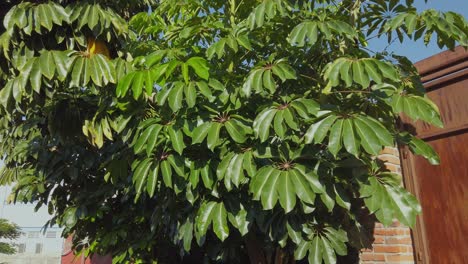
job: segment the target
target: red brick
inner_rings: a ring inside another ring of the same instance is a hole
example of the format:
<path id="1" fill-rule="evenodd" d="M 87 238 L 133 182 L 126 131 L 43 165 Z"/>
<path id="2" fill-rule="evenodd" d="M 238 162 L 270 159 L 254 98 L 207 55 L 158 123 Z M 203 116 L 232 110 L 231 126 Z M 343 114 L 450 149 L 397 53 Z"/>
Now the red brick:
<path id="1" fill-rule="evenodd" d="M 395 165 L 390 163 L 385 163 L 385 168 L 390 171 L 392 172 L 399 173 L 401 172 L 401 169 L 399 165 Z"/>
<path id="2" fill-rule="evenodd" d="M 411 237 L 407 236 L 403 236 L 405 237 L 389 237 L 385 239 L 386 244 L 401 244 L 412 245 L 412 241 Z"/>
<path id="3" fill-rule="evenodd" d="M 366 253 L 361 255 L 361 260 L 364 261 L 385 261 L 385 255 L 383 254 Z"/>
<path id="4" fill-rule="evenodd" d="M 405 253 L 407 252 L 407 248 L 406 246 L 390 245 L 374 245 L 374 252 L 379 253 Z"/>
<path id="5" fill-rule="evenodd" d="M 403 226 L 402 226 L 398 220 L 393 220 L 392 224 L 390 225 L 393 227 L 401 227 L 399 226 L 405 227 Z"/>
<path id="6" fill-rule="evenodd" d="M 391 155 L 389 154 L 384 154 L 377 157 L 382 161 L 386 163 L 392 163 L 390 164 L 400 165 L 400 160 L 398 156 Z"/>
<path id="7" fill-rule="evenodd" d="M 399 154 L 398 155 L 398 150 L 395 148 L 389 147 L 385 147 L 381 152 L 380 154 L 388 154 L 398 156 Z"/>
<path id="8" fill-rule="evenodd" d="M 374 235 L 394 235 L 405 235 L 407 230 L 400 228 L 376 228 L 374 231 Z"/>
<path id="9" fill-rule="evenodd" d="M 385 237 L 383 236 L 374 236 L 374 240 L 373 243 L 376 244 L 384 244 L 385 242 Z"/>
<path id="10" fill-rule="evenodd" d="M 414 256 L 412 255 L 400 255 L 387 254 L 386 257 L 386 261 L 398 262 L 399 261 L 414 261 Z"/>

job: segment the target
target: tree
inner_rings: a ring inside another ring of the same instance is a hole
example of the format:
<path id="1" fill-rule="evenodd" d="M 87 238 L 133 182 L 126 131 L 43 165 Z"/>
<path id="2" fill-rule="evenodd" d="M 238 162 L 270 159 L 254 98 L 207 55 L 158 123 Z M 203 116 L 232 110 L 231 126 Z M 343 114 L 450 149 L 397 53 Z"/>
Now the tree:
<path id="1" fill-rule="evenodd" d="M 468 26 L 464 18 L 456 13 L 427 10 L 418 14 L 411 1 L 340 1 L 236 0 L 132 1 L 63 1 L 20 2 L 8 12 L 4 20 L 5 32 L 0 36 L 3 53 L 0 83 L 0 148 L 6 163 L 5 178 L 17 181 L 14 198 L 18 201 L 33 201 L 48 207 L 53 218 L 48 222 L 64 226 L 64 235 L 73 234 L 75 249 L 100 254 L 113 253 L 115 263 L 248 263 L 292 263 L 296 260 L 312 263 L 355 263 L 358 250 L 371 245 L 373 222 L 379 221 L 388 226 L 394 218 L 411 227 L 421 209 L 415 198 L 402 187 L 399 176 L 388 171 L 374 158 L 385 146 L 408 145 L 410 150 L 437 165 L 439 158 L 429 145 L 395 125 L 400 114 L 442 127 L 438 109 L 426 96 L 416 69 L 406 57 L 368 49 L 366 40 L 377 36 L 387 38 L 389 45 L 395 40 L 412 42 L 423 37 L 426 44 L 435 36 L 440 47 L 468 46 Z"/>
<path id="2" fill-rule="evenodd" d="M 0 239 L 4 239 L 13 240 L 17 239 L 21 234 L 20 228 L 15 224 L 14 223 L 10 223 L 8 220 L 0 218 Z M 14 246 L 10 243 L 4 242 L 0 242 L 0 254 L 15 254 L 16 250 Z"/>

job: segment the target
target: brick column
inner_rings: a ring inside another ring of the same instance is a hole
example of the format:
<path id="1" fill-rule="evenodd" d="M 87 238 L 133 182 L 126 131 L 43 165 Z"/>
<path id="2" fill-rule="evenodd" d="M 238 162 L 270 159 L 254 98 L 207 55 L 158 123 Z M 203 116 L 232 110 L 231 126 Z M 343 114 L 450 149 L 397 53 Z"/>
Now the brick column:
<path id="1" fill-rule="evenodd" d="M 381 223 L 376 223 L 374 231 L 375 240 L 373 244 L 373 248 L 364 250 L 361 254 L 361 264 L 368 264 L 386 263 L 391 264 L 413 264 L 414 262 L 412 240 L 409 228 L 402 225 L 397 221 L 395 220 L 391 226 L 386 228 Z M 396 173 L 401 174 L 400 160 L 398 150 L 395 148 L 385 148 L 379 157 L 385 164 L 387 169 Z"/>

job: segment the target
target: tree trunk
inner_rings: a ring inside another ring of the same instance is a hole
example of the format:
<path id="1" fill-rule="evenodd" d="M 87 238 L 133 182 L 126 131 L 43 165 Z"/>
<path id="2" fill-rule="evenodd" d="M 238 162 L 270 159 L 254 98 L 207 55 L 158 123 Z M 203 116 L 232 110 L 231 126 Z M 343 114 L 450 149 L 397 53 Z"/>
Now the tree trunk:
<path id="1" fill-rule="evenodd" d="M 267 264 L 267 263 L 263 249 L 259 246 L 260 244 L 257 238 L 253 232 L 249 232 L 246 237 L 245 241 L 250 261 L 250 264 Z"/>
<path id="2" fill-rule="evenodd" d="M 250 264 L 292 264 L 296 263 L 293 256 L 288 255 L 281 247 L 277 247 L 271 255 L 266 254 L 260 243 L 255 235 L 251 232 L 249 232 L 245 240 L 246 245 L 250 261 Z"/>

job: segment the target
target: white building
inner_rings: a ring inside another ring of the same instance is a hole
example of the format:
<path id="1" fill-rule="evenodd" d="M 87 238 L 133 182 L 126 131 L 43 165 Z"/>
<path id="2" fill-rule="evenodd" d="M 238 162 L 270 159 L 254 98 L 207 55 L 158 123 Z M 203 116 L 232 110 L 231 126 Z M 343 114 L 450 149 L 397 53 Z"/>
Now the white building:
<path id="1" fill-rule="evenodd" d="M 61 235 L 62 229 L 55 227 L 44 230 L 43 227 L 47 221 L 51 218 L 46 209 L 42 207 L 38 212 L 34 212 L 35 204 L 7 204 L 7 198 L 11 191 L 11 187 L 5 186 L 0 186 L 0 217 L 8 220 L 19 225 L 23 234 L 19 239 L 13 242 L 18 245 L 17 250 L 17 254 L 13 255 L 4 255 L 0 254 L 0 263 L 17 264 L 60 264 L 63 242 Z"/>

